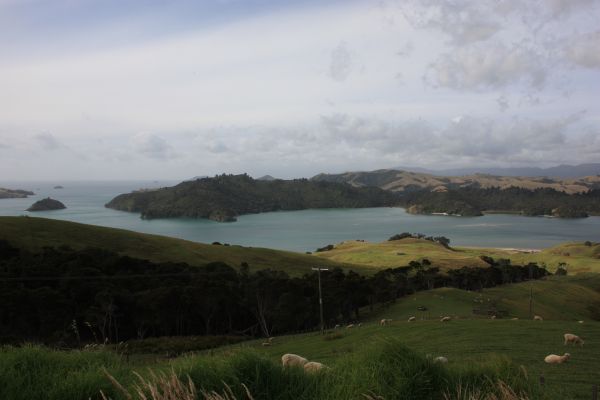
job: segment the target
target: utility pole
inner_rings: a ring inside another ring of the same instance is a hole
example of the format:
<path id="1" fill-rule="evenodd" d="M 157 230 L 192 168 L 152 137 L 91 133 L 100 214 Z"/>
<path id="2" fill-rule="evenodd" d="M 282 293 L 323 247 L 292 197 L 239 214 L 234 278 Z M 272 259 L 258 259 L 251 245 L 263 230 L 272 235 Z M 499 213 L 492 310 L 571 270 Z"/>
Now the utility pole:
<path id="1" fill-rule="evenodd" d="M 530 280 L 529 284 L 530 288 L 529 310 L 529 319 L 533 319 L 533 278 L 532 267 L 530 263 L 529 268 L 529 276 Z"/>
<path id="2" fill-rule="evenodd" d="M 325 331 L 324 325 L 323 304 L 322 298 L 321 277 L 321 271 L 328 271 L 328 269 L 326 268 L 321 268 L 317 267 L 311 269 L 318 272 L 318 280 L 319 298 L 320 316 L 321 334 L 324 334 L 324 329 Z"/>

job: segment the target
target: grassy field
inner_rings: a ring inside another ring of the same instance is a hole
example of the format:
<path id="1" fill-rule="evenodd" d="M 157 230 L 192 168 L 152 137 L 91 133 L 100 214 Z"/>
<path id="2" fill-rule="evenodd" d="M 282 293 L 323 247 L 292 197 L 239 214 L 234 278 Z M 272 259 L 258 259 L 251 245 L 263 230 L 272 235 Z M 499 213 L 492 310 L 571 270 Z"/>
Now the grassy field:
<path id="1" fill-rule="evenodd" d="M 362 326 L 349 329 L 330 330 L 326 336 L 314 333 L 275 337 L 271 346 L 262 346 L 263 340 L 255 340 L 167 360 L 156 355 L 133 357 L 128 363 L 123 356 L 103 351 L 81 352 L 56 352 L 41 348 L 0 349 L 0 398 L 23 399 L 65 399 L 98 398 L 100 388 L 114 400 L 124 398 L 103 373 L 103 368 L 131 391 L 137 381 L 132 371 L 140 372 L 147 380 L 152 371 L 175 372 L 182 377 L 190 376 L 196 387 L 223 392 L 223 381 L 231 386 L 239 400 L 243 399 L 242 382 L 248 386 L 255 399 L 365 399 L 364 394 L 381 396 L 385 399 L 442 399 L 446 390 L 454 394 L 458 386 L 481 389 L 484 393 L 495 390 L 498 379 L 529 392 L 529 399 L 591 399 L 591 385 L 600 383 L 600 322 L 591 320 L 589 305 L 600 301 L 600 274 L 559 277 L 487 289 L 478 293 L 446 288 L 423 292 L 402 299 L 391 305 L 363 315 Z M 295 353 L 331 367 L 324 375 L 308 376 L 299 371 L 282 371 L 279 358 L 286 353 Z M 497 303 L 498 308 L 508 311 L 508 317 L 494 320 L 472 314 L 472 309 L 481 305 L 480 301 Z M 548 365 L 542 361 L 549 353 L 562 354 L 567 351 L 573 356 L 566 364 Z M 563 345 L 563 333 L 575 333 L 585 340 L 584 347 Z M 528 319 L 530 287 L 534 295 L 534 312 L 545 317 L 541 322 Z M 432 364 L 426 355 L 448 357 L 448 365 Z M 389 326 L 381 327 L 378 322 L 382 318 L 394 319 Z M 453 320 L 446 323 L 439 322 L 439 315 L 451 315 Z M 538 381 L 543 374 L 546 384 L 539 388 Z M 408 316 L 418 316 L 417 322 L 407 322 Z M 427 306 L 427 312 L 418 312 L 418 306 Z M 449 398 L 468 400 L 454 395 Z"/>
<path id="2" fill-rule="evenodd" d="M 346 267 L 346 264 L 330 260 L 317 259 L 313 256 L 299 253 L 262 248 L 241 247 L 236 245 L 224 246 L 198 243 L 179 239 L 124 230 L 50 219 L 27 217 L 0 217 L 0 239 L 7 240 L 15 245 L 33 250 L 46 246 L 56 246 L 67 245 L 74 249 L 81 249 L 87 247 L 97 247 L 113 251 L 123 255 L 159 262 L 184 262 L 194 266 L 216 261 L 221 261 L 237 267 L 243 262 L 247 262 L 251 267 L 260 269 L 269 268 L 287 271 L 288 273 L 300 275 L 311 270 L 317 260 L 321 266 L 332 267 Z M 364 269 L 359 266 L 352 269 L 359 270 Z"/>
<path id="3" fill-rule="evenodd" d="M 353 241 L 348 241 L 337 244 L 333 250 L 316 254 L 326 260 L 365 266 L 370 268 L 393 267 L 406 265 L 411 261 L 426 258 L 436 266 L 446 269 L 468 266 L 487 266 L 480 258 L 482 254 L 496 259 L 503 258 L 508 258 L 515 264 L 525 264 L 529 262 L 545 263 L 553 273 L 560 262 L 567 263 L 569 272 L 600 272 L 600 244 L 586 246 L 582 243 L 568 243 L 543 250 L 539 252 L 530 252 L 515 250 L 458 247 L 449 249 L 431 241 L 409 238 L 399 240 L 376 243 Z"/>

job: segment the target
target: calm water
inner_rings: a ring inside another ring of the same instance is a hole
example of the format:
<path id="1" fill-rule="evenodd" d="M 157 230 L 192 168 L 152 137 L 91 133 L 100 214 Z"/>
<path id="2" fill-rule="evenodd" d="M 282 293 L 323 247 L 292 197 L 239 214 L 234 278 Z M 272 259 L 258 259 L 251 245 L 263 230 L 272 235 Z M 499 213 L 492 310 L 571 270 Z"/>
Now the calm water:
<path id="1" fill-rule="evenodd" d="M 141 188 L 169 186 L 178 182 L 164 181 L 160 182 L 66 182 L 38 183 L 0 182 L 0 187 L 31 190 L 37 194 L 26 199 L 0 199 L 0 215 L 30 215 L 126 229 L 181 238 L 201 242 L 217 241 L 248 246 L 265 247 L 298 251 L 313 250 L 324 245 L 350 239 L 364 239 L 370 241 L 382 241 L 394 234 L 407 231 L 449 237 L 452 244 L 470 246 L 532 248 L 541 248 L 567 241 L 600 241 L 600 216 L 583 219 L 568 220 L 510 215 L 489 215 L 481 217 L 459 217 L 411 215 L 398 208 L 340 209 L 279 212 L 242 216 L 234 223 L 221 223 L 205 220 L 180 219 L 142 220 L 138 214 L 117 211 L 104 208 L 104 204 L 118 194 Z M 64 210 L 30 213 L 23 211 L 37 200 L 48 196 L 60 200 L 68 207 Z M 54 185 L 63 185 L 65 189 L 53 189 Z"/>

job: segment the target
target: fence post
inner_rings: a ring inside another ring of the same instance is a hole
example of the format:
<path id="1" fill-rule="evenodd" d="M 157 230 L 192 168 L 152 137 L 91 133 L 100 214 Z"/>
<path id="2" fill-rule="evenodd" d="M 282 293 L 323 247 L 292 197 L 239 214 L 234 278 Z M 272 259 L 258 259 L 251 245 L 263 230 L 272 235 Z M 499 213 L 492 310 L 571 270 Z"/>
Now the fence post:
<path id="1" fill-rule="evenodd" d="M 598 385 L 596 384 L 595 383 L 592 387 L 592 400 L 598 400 Z"/>
<path id="2" fill-rule="evenodd" d="M 545 377 L 542 375 L 540 375 L 539 380 L 541 386 L 544 387 L 545 385 Z"/>

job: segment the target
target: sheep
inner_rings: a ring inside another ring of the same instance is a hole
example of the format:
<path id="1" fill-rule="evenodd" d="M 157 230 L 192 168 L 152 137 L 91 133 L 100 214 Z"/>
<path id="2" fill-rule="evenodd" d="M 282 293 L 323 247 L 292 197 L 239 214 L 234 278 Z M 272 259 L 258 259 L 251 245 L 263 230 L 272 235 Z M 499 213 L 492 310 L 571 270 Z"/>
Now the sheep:
<path id="1" fill-rule="evenodd" d="M 447 322 L 451 320 L 451 317 L 447 316 L 443 317 L 439 320 L 442 322 Z"/>
<path id="2" fill-rule="evenodd" d="M 354 324 L 350 324 L 346 326 L 346 329 L 350 329 L 354 328 Z"/>
<path id="3" fill-rule="evenodd" d="M 519 320 L 519 318 L 518 317 L 514 317 L 510 320 Z"/>
<path id="4" fill-rule="evenodd" d="M 305 372 L 308 373 L 313 373 L 318 372 L 323 369 L 328 367 L 323 364 L 318 362 L 310 361 L 312 362 L 307 362 L 303 367 Z"/>
<path id="5" fill-rule="evenodd" d="M 389 325 L 392 321 L 392 319 L 382 319 L 380 322 L 380 326 L 384 326 Z"/>
<path id="6" fill-rule="evenodd" d="M 543 321 L 543 318 L 541 316 L 537 315 L 535 315 L 533 319 L 533 320 L 538 321 Z"/>
<path id="7" fill-rule="evenodd" d="M 493 320 L 496 319 L 496 315 L 493 315 L 489 318 Z"/>
<path id="8" fill-rule="evenodd" d="M 266 340 L 270 343 L 272 343 L 274 339 L 274 337 L 270 337 Z"/>
<path id="9" fill-rule="evenodd" d="M 409 316 L 408 322 L 412 322 L 416 321 L 416 317 L 415 316 L 411 316 L 410 318 Z"/>
<path id="10" fill-rule="evenodd" d="M 545 357 L 544 362 L 550 364 L 560 364 L 567 361 L 570 357 L 570 353 L 566 353 L 562 356 L 556 355 L 555 354 L 551 354 Z"/>
<path id="11" fill-rule="evenodd" d="M 583 320 L 579 320 L 578 323 L 582 324 L 585 322 Z"/>
<path id="12" fill-rule="evenodd" d="M 341 325 L 340 324 L 336 324 L 334 328 L 336 330 L 340 329 L 341 327 Z"/>
<path id="13" fill-rule="evenodd" d="M 262 346 L 267 347 L 267 346 L 271 346 L 271 343 L 269 342 L 264 342 L 263 341 Z"/>
<path id="14" fill-rule="evenodd" d="M 362 323 L 358 323 L 358 325 L 357 325 L 359 328 L 362 327 Z"/>
<path id="15" fill-rule="evenodd" d="M 570 343 L 576 344 L 580 344 L 578 345 L 582 346 L 584 345 L 584 342 L 579 336 L 569 333 L 565 333 L 564 336 L 564 345 L 566 345 Z"/>
<path id="16" fill-rule="evenodd" d="M 443 356 L 438 356 L 440 357 L 436 357 L 433 361 L 435 363 L 440 363 L 444 364 L 448 363 L 448 359 L 447 358 Z"/>
<path id="17" fill-rule="evenodd" d="M 295 367 L 293 366 L 303 367 L 308 361 L 307 359 L 298 355 L 294 354 L 286 353 L 288 354 L 284 354 L 281 358 L 283 367 Z"/>

